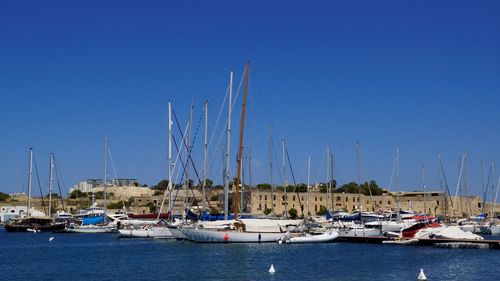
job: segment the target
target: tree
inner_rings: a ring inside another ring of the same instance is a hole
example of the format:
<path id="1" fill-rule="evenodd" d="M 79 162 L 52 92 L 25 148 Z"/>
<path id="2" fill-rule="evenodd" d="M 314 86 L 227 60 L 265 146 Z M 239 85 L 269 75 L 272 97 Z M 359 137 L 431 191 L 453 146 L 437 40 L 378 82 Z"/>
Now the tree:
<path id="1" fill-rule="evenodd" d="M 151 187 L 151 189 L 156 190 L 161 190 L 159 191 L 165 190 L 167 189 L 169 182 L 168 180 L 164 179 L 162 180 L 155 185 Z"/>
<path id="2" fill-rule="evenodd" d="M 267 208 L 264 210 L 264 214 L 267 215 L 269 215 L 272 211 L 272 209 L 271 208 Z"/>
<path id="3" fill-rule="evenodd" d="M 156 213 L 156 207 L 153 202 L 148 202 L 148 203 L 142 206 L 143 207 L 149 207 L 150 214 L 151 213 Z"/>
<path id="4" fill-rule="evenodd" d="M 116 201 L 118 202 L 113 202 L 108 204 L 107 207 L 109 209 L 122 209 L 122 208 L 130 206 L 131 205 L 127 203 L 129 202 L 120 201 Z"/>
<path id="5" fill-rule="evenodd" d="M 212 195 L 210 199 L 210 201 L 218 201 L 219 199 L 218 195 Z"/>
<path id="6" fill-rule="evenodd" d="M 59 197 L 58 193 L 53 192 L 52 194 L 52 198 L 59 198 L 60 196 Z M 47 193 L 46 198 L 49 198 L 50 194 L 48 194 Z"/>
<path id="7" fill-rule="evenodd" d="M 288 212 L 288 215 L 289 213 L 291 219 L 296 219 L 298 216 L 298 212 L 295 208 L 291 208 Z"/>
<path id="8" fill-rule="evenodd" d="M 272 186 L 270 184 L 264 183 L 260 183 L 262 184 L 257 184 L 256 186 L 258 190 L 271 190 Z"/>
<path id="9" fill-rule="evenodd" d="M 1 192 L 0 193 L 0 202 L 2 202 L 8 200 L 11 196 L 8 194 Z"/>
<path id="10" fill-rule="evenodd" d="M 87 197 L 87 193 L 85 193 L 79 190 L 73 190 L 70 194 L 69 198 L 70 197 L 72 199 L 82 198 L 86 198 Z"/>
<path id="11" fill-rule="evenodd" d="M 321 216 L 325 215 L 327 211 L 327 210 L 326 206 L 322 205 L 321 204 L 318 212 L 316 212 L 316 215 Z"/>

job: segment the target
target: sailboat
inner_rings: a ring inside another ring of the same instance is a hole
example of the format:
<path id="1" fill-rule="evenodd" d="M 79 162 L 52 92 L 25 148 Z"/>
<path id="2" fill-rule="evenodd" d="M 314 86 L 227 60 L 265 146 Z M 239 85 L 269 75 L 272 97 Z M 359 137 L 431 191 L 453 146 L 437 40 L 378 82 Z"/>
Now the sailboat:
<path id="1" fill-rule="evenodd" d="M 32 177 L 33 167 L 33 148 L 29 148 L 29 170 L 28 191 L 27 216 L 23 218 L 13 219 L 8 222 L 5 226 L 5 230 L 9 232 L 29 232 L 52 231 L 62 231 L 65 227 L 65 223 L 55 223 L 50 217 L 42 216 L 32 216 L 33 214 L 31 204 Z"/>
<path id="2" fill-rule="evenodd" d="M 243 99 L 242 104 L 240 133 L 239 138 L 239 149 L 237 161 L 238 165 L 234 196 L 234 220 L 227 220 L 227 204 L 225 204 L 225 212 L 226 220 L 202 223 L 193 228 L 183 228 L 182 232 L 189 240 L 197 242 L 242 243 L 276 242 L 278 238 L 282 236 L 287 231 L 289 226 L 296 226 L 302 222 L 302 220 L 283 220 L 261 219 L 238 219 L 239 209 L 239 191 L 241 179 L 241 173 L 242 157 L 246 102 L 248 90 L 249 68 L 248 62 L 245 67 L 245 82 Z M 225 189 L 225 203 L 229 197 Z M 232 73 L 231 71 L 230 82 L 230 86 L 232 83 Z"/>

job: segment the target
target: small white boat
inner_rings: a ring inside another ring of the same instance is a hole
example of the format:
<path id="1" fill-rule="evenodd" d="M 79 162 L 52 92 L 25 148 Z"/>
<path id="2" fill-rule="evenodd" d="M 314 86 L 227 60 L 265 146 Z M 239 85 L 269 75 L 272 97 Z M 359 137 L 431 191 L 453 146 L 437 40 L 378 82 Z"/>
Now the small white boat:
<path id="1" fill-rule="evenodd" d="M 418 243 L 419 240 L 415 238 L 411 239 L 406 239 L 388 240 L 382 241 L 383 244 L 390 244 L 405 245 L 409 245 Z"/>
<path id="2" fill-rule="evenodd" d="M 337 231 L 331 230 L 329 230 L 324 233 L 316 235 L 312 235 L 307 233 L 304 233 L 300 236 L 291 236 L 289 232 L 283 236 L 279 238 L 278 243 L 282 243 L 283 242 L 291 244 L 300 243 L 321 243 L 330 242 L 334 240 L 339 237 L 339 235 Z"/>
<path id="3" fill-rule="evenodd" d="M 108 226 L 90 225 L 83 225 L 79 226 L 72 226 L 68 228 L 67 228 L 63 231 L 70 233 L 83 233 L 87 234 L 102 233 L 112 233 L 116 231 L 115 227 Z"/>
<path id="4" fill-rule="evenodd" d="M 163 239 L 174 238 L 168 227 L 163 225 L 161 226 L 144 226 L 137 229 L 131 227 L 124 229 L 118 230 L 120 238 L 152 238 Z"/>

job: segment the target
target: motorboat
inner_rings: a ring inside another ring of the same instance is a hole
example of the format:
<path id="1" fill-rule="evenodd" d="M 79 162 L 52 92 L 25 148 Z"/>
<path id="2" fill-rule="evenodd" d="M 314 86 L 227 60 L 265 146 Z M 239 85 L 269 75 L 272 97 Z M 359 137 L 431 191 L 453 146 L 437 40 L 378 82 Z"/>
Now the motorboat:
<path id="1" fill-rule="evenodd" d="M 313 235 L 305 232 L 300 234 L 299 236 L 293 236 L 288 232 L 283 236 L 277 239 L 279 244 L 285 243 L 289 244 L 308 243 L 321 243 L 330 242 L 338 238 L 339 237 L 339 233 L 337 231 L 333 230 L 327 230 L 327 231 L 321 234 Z"/>

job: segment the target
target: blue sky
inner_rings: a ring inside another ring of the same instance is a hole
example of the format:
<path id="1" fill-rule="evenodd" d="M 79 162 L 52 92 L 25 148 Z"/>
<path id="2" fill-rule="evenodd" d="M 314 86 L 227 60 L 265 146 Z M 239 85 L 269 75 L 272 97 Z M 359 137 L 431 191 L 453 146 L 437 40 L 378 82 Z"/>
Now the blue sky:
<path id="1" fill-rule="evenodd" d="M 236 81 L 240 79 L 246 60 L 251 61 L 247 124 L 245 147 L 252 150 L 252 183 L 268 181 L 268 125 L 273 125 L 276 150 L 281 138 L 285 137 L 297 182 L 307 181 L 307 156 L 312 158 L 311 181 L 323 181 L 326 175 L 325 158 L 326 145 L 332 145 L 335 156 L 336 177 L 343 183 L 356 180 L 355 142 L 361 143 L 361 180 L 373 179 L 385 186 L 389 185 L 397 145 L 401 147 L 401 190 L 421 190 L 421 164 L 425 164 L 427 188 L 439 190 L 437 152 L 441 152 L 450 187 L 454 190 L 458 174 L 457 161 L 465 149 L 469 153 L 467 179 L 474 194 L 481 194 L 481 159 L 487 162 L 500 159 L 498 123 L 499 119 L 500 61 L 500 4 L 496 1 L 333 1 L 251 1 L 126 1 L 1 1 L 0 6 L 0 129 L 2 136 L 0 151 L 0 191 L 9 192 L 26 191 L 27 148 L 34 146 L 42 184 L 46 189 L 49 152 L 55 152 L 66 188 L 86 178 L 103 177 L 102 142 L 107 135 L 119 178 L 137 178 L 143 183 L 154 184 L 167 174 L 166 153 L 167 102 L 171 100 L 185 127 L 191 100 L 195 103 L 194 120 L 198 123 L 204 99 L 210 102 L 210 124 L 212 129 L 226 91 L 230 69 L 234 69 Z M 210 158 L 214 160 L 208 176 L 221 183 L 222 145 L 210 147 Z M 233 115 L 233 145 L 237 140 L 240 99 Z M 201 170 L 201 128 L 194 157 Z M 236 146 L 232 146 L 232 164 L 236 156 Z M 282 180 L 275 169 L 276 184 Z M 213 139 L 218 139 L 221 133 L 220 127 Z"/>

